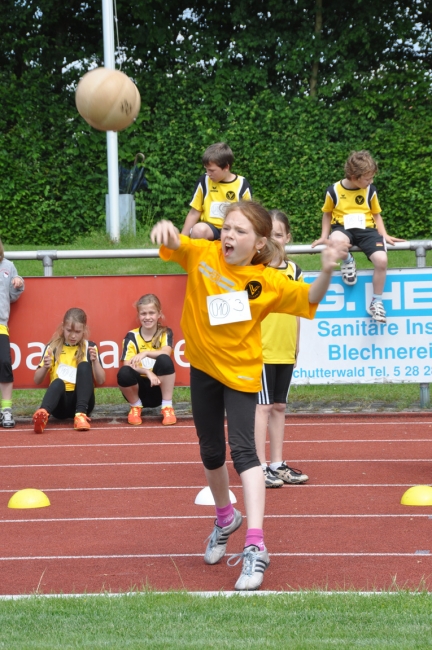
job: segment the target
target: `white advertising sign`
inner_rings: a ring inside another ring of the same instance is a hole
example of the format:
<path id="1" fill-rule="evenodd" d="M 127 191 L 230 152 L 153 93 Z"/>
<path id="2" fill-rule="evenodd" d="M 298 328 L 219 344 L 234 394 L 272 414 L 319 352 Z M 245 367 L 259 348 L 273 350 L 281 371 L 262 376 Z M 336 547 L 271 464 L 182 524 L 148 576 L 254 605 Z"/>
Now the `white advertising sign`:
<path id="1" fill-rule="evenodd" d="M 301 319 L 300 352 L 298 362 L 293 374 L 293 384 L 317 384 L 399 382 L 432 383 L 432 268 L 388 270 L 383 297 L 383 303 L 388 318 L 385 324 L 374 322 L 366 310 L 372 299 L 372 271 L 359 271 L 356 285 L 348 286 L 343 283 L 339 272 L 334 275 L 328 292 L 319 306 L 314 321 Z M 305 273 L 305 282 L 312 282 L 317 273 Z"/>

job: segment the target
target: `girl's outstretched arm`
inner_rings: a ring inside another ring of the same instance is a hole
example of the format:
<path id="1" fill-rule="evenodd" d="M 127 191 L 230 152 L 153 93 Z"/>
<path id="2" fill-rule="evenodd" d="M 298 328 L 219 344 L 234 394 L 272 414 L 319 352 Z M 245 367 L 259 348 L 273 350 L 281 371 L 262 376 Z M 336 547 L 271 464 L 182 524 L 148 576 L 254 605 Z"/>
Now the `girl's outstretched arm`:
<path id="1" fill-rule="evenodd" d="M 178 230 L 171 221 L 165 220 L 160 220 L 153 228 L 150 236 L 153 243 L 160 245 L 162 244 L 172 250 L 177 250 L 180 245 L 180 239 Z"/>
<path id="2" fill-rule="evenodd" d="M 320 274 L 311 285 L 309 293 L 309 302 L 315 304 L 320 302 L 323 298 L 329 286 L 332 274 L 334 270 L 338 265 L 338 261 L 345 255 L 348 250 L 348 246 L 346 243 L 335 240 L 329 239 L 323 242 L 326 246 L 321 255 L 322 269 Z"/>

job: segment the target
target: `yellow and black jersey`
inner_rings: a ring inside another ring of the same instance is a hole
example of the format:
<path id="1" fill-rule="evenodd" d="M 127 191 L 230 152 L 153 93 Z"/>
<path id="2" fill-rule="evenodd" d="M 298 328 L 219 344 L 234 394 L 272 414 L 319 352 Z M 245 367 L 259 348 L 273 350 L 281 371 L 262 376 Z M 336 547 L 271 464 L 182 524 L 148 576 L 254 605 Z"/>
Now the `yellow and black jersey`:
<path id="1" fill-rule="evenodd" d="M 9 336 L 9 330 L 7 325 L 0 324 L 0 334 L 3 334 Z"/>
<path id="2" fill-rule="evenodd" d="M 327 188 L 322 212 L 332 212 L 331 225 L 340 225 L 344 226 L 344 216 L 351 214 L 364 214 L 366 222 L 365 226 L 369 228 L 376 228 L 376 223 L 372 215 L 381 213 L 381 208 L 378 200 L 376 187 L 372 184 L 364 189 L 348 189 L 343 186 L 341 180 Z"/>
<path id="3" fill-rule="evenodd" d="M 227 264 L 223 257 L 221 241 L 194 240 L 180 234 L 180 247 L 174 251 L 162 245 L 159 252 L 162 259 L 178 262 L 188 272 L 188 278 L 181 322 L 182 330 L 185 336 L 185 355 L 194 367 L 206 373 L 228 387 L 245 392 L 258 392 L 261 388 L 262 359 L 261 322 L 270 312 L 287 313 L 312 319 L 318 305 L 309 303 L 309 284 L 291 281 L 276 269 L 258 265 L 239 266 Z M 221 296 L 221 304 L 229 292 L 246 292 L 251 315 L 250 319 L 216 325 L 210 325 L 208 297 Z"/>
<path id="4" fill-rule="evenodd" d="M 69 345 L 65 343 L 62 348 L 58 361 L 55 360 L 57 350 L 53 349 L 52 363 L 50 369 L 50 384 L 61 375 L 60 378 L 65 381 L 65 391 L 71 391 L 75 390 L 76 384 L 63 379 L 70 374 L 71 369 L 77 369 L 77 354 L 79 349 L 79 345 Z M 86 352 L 85 357 L 82 361 L 90 362 L 89 347 L 93 347 L 96 349 L 96 353 L 99 354 L 96 344 L 94 342 L 85 340 Z M 49 343 L 44 349 L 41 360 L 38 367 L 42 367 L 44 364 L 44 359 Z"/>
<path id="5" fill-rule="evenodd" d="M 252 189 L 248 182 L 244 177 L 237 175 L 233 181 L 215 183 L 205 174 L 198 179 L 196 184 L 190 206 L 200 212 L 201 212 L 200 221 L 208 222 L 218 228 L 222 227 L 224 219 L 223 209 L 225 205 L 242 200 L 251 200 L 252 196 Z"/>
<path id="6" fill-rule="evenodd" d="M 137 328 L 128 332 L 123 341 L 123 346 L 121 358 L 122 361 L 127 361 L 131 359 L 137 354 L 146 350 L 158 350 L 163 347 L 168 346 L 173 348 L 173 333 L 171 329 L 167 327 L 161 338 L 161 344 L 157 348 L 153 347 L 151 341 L 146 341 L 141 335 L 140 328 Z M 156 359 L 145 357 L 142 362 L 145 367 L 151 369 L 154 365 Z"/>
<path id="7" fill-rule="evenodd" d="M 296 360 L 297 334 L 297 321 L 296 317 L 289 314 L 270 313 L 261 323 L 261 332 L 263 356 L 263 362 L 269 364 L 294 364 Z M 304 282 L 301 268 L 289 259 L 286 268 L 278 268 L 277 271 L 285 275 L 292 281 Z"/>

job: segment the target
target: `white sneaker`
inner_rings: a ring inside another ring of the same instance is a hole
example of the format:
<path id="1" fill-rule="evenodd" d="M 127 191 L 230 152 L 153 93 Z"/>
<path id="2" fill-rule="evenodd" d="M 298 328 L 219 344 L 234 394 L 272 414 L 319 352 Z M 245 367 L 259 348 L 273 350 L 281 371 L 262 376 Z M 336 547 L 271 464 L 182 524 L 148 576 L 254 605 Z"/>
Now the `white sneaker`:
<path id="1" fill-rule="evenodd" d="M 234 509 L 234 519 L 228 526 L 222 527 L 218 526 L 216 522 L 212 533 L 208 539 L 208 544 L 204 556 L 205 563 L 212 565 L 220 561 L 225 554 L 228 538 L 234 532 L 241 526 L 243 519 L 241 514 L 238 510 Z"/>
<path id="2" fill-rule="evenodd" d="M 289 467 L 284 460 L 277 469 L 273 470 L 273 474 L 283 481 L 284 483 L 291 484 L 300 484 L 305 482 L 309 479 L 308 475 L 302 473 L 301 470 Z"/>
<path id="3" fill-rule="evenodd" d="M 342 279 L 344 283 L 350 286 L 355 285 L 357 281 L 356 264 L 354 258 L 349 262 L 341 262 L 341 269 Z"/>
<path id="4" fill-rule="evenodd" d="M 267 549 L 260 551 L 258 547 L 254 545 L 250 545 L 244 549 L 242 553 L 231 556 L 227 563 L 230 566 L 236 566 L 243 557 L 243 564 L 240 576 L 235 585 L 235 590 L 241 591 L 242 590 L 255 590 L 259 588 L 263 581 L 263 575 L 270 563 L 270 559 Z M 231 562 L 234 558 L 238 558 L 235 562 Z"/>
<path id="5" fill-rule="evenodd" d="M 373 299 L 368 310 L 367 311 L 376 322 L 386 323 L 386 313 L 381 300 Z"/>
<path id="6" fill-rule="evenodd" d="M 0 411 L 0 425 L 4 428 L 14 428 L 15 426 L 15 421 L 13 417 L 12 412 L 10 408 L 5 408 Z"/>

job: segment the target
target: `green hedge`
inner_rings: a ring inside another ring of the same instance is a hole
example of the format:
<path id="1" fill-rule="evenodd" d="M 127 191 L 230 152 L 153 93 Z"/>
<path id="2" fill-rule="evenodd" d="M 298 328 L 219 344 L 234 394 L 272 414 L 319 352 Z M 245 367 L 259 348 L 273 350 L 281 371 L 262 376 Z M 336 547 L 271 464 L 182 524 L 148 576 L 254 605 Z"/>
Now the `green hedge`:
<path id="1" fill-rule="evenodd" d="M 344 161 L 351 150 L 367 148 L 377 160 L 381 169 L 376 181 L 388 233 L 407 238 L 430 238 L 432 230 L 432 147 L 430 140 L 432 118 L 429 99 L 396 102 L 390 109 L 380 88 L 363 96 L 329 105 L 305 97 L 289 101 L 266 90 L 250 100 L 240 92 L 232 97 L 216 84 L 202 88 L 193 80 L 162 77 L 142 81 L 146 85 L 144 94 L 153 98 L 152 107 L 143 106 L 135 124 L 119 135 L 119 157 L 122 164 L 131 165 L 137 151 L 145 153 L 150 190 L 136 196 L 138 221 L 146 220 L 150 211 L 156 218 L 171 218 L 180 226 L 185 218 L 195 179 L 202 173 L 201 156 L 204 148 L 215 141 L 226 140 L 236 154 L 234 170 L 248 178 L 258 199 L 268 207 L 285 209 L 291 217 L 295 241 L 310 242 L 321 233 L 321 207 L 326 186 L 342 178 Z M 49 78 L 42 78 L 34 72 L 19 80 L 0 76 L 0 99 L 2 106 L 0 121 L 0 235 L 5 243 L 43 246 L 64 244 L 89 231 L 105 229 L 105 194 L 107 190 L 106 136 L 88 126 L 76 112 L 73 90 L 61 96 L 52 92 Z"/>

